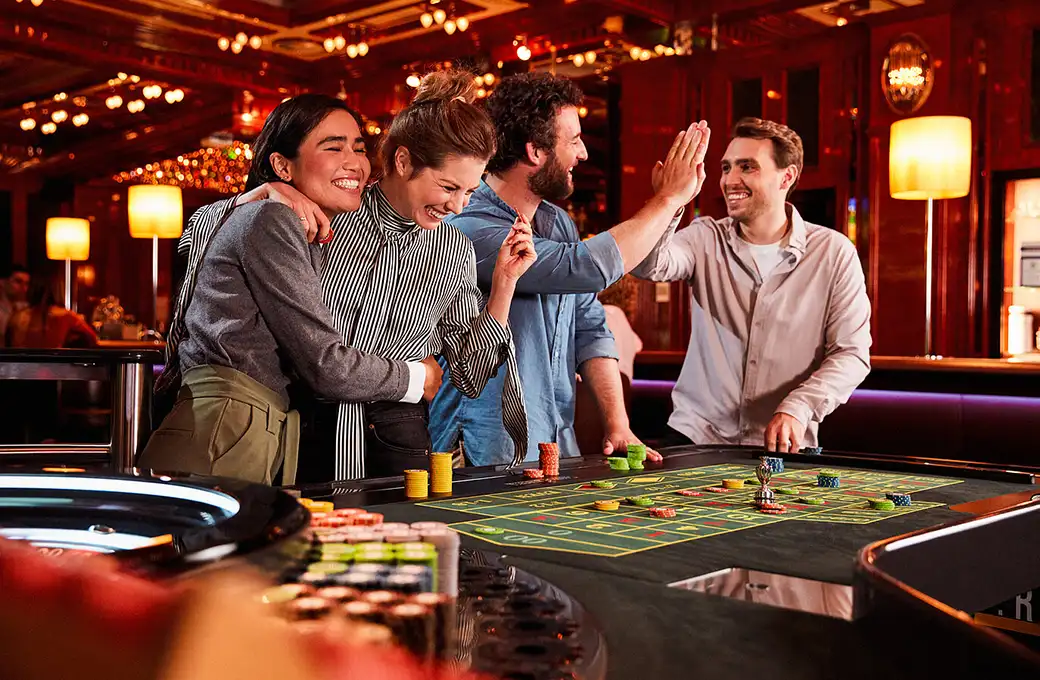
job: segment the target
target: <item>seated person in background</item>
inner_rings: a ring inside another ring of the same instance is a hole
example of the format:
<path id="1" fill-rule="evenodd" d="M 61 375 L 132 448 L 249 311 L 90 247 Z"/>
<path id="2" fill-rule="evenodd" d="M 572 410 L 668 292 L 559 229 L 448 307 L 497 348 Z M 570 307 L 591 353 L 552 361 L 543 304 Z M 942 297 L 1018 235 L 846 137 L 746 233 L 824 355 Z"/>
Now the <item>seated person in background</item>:
<path id="1" fill-rule="evenodd" d="M 635 296 L 635 281 L 630 277 L 624 277 L 598 295 L 605 312 L 607 325 L 614 338 L 618 356 L 619 372 L 631 381 L 634 377 L 634 359 L 643 347 L 643 342 L 634 330 L 624 309 L 631 309 Z"/>
<path id="2" fill-rule="evenodd" d="M 4 346 L 7 326 L 12 315 L 28 305 L 27 298 L 30 286 L 31 276 L 27 268 L 16 264 L 8 268 L 4 278 L 0 283 L 0 347 Z"/>
<path id="3" fill-rule="evenodd" d="M 691 339 L 685 362 L 673 393 L 674 409 L 668 424 L 680 434 L 675 443 L 764 445 L 769 451 L 796 452 L 803 446 L 817 446 L 818 423 L 848 398 L 869 372 L 870 310 L 862 269 L 855 247 L 841 232 L 805 222 L 787 199 L 797 183 L 803 164 L 802 142 L 793 130 L 774 122 L 749 117 L 738 122 L 722 161 L 720 181 L 729 217 L 724 219 L 700 218 L 678 233 L 669 230 L 633 275 L 655 281 L 688 281 L 692 302 Z"/>
<path id="4" fill-rule="evenodd" d="M 93 347 L 97 345 L 98 338 L 94 330 L 80 315 L 57 304 L 57 300 L 61 299 L 60 283 L 55 279 L 37 283 L 33 288 L 28 298 L 29 306 L 13 313 L 7 325 L 6 346 L 13 348 L 31 348 L 36 349 Z"/>
<path id="5" fill-rule="evenodd" d="M 424 395 L 430 399 L 439 387 L 440 371 L 435 361 L 405 362 L 366 354 L 346 345 L 322 299 L 319 275 L 323 256 L 319 245 L 308 245 L 297 215 L 285 205 L 262 200 L 230 213 L 196 254 L 199 259 L 190 263 L 169 340 L 167 365 L 156 389 L 177 381 L 177 372 L 184 374 L 176 403 L 141 453 L 139 467 L 233 477 L 271 484 L 281 468 L 283 484 L 294 482 L 298 449 L 298 419 L 289 409 L 287 388 L 292 370 L 317 393 L 341 401 L 381 400 L 418 402 Z M 257 140 L 246 187 L 254 188 L 271 172 L 290 175 L 295 184 L 330 215 L 358 210 L 369 166 L 357 116 L 337 98 L 308 93 L 283 102 L 270 114 Z M 183 333 L 177 324 L 183 317 Z"/>

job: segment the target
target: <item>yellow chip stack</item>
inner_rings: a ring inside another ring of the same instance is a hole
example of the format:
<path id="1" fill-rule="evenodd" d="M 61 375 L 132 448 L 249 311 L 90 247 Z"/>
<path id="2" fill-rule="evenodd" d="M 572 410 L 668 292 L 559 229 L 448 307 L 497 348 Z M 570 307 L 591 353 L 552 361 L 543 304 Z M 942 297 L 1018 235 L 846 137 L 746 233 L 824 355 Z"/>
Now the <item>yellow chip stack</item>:
<path id="1" fill-rule="evenodd" d="M 450 452 L 434 452 L 429 455 L 430 461 L 430 491 L 435 494 L 451 494 L 452 490 L 453 472 L 452 466 L 453 454 Z"/>
<path id="2" fill-rule="evenodd" d="M 723 488 L 730 489 L 740 489 L 744 488 L 744 479 L 723 479 Z"/>
<path id="3" fill-rule="evenodd" d="M 427 470 L 405 470 L 405 492 L 407 498 L 428 498 L 429 474 Z"/>
<path id="4" fill-rule="evenodd" d="M 619 500 L 598 500 L 594 501 L 594 505 L 597 510 L 606 511 L 611 511 L 618 510 L 620 506 Z"/>
<path id="5" fill-rule="evenodd" d="M 332 502 L 324 501 L 311 501 L 311 502 L 308 508 L 312 513 L 319 512 L 332 512 L 334 509 L 334 505 Z"/>

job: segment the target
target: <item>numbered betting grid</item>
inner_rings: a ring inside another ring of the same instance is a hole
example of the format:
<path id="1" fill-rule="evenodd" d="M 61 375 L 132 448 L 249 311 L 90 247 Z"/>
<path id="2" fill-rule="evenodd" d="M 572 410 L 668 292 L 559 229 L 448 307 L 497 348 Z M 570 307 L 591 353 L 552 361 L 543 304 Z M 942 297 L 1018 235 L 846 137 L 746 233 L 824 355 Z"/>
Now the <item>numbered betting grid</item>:
<path id="1" fill-rule="evenodd" d="M 944 505 L 915 499 L 912 505 L 885 512 L 870 509 L 866 499 L 882 497 L 888 492 L 912 493 L 958 484 L 961 480 L 856 470 L 841 470 L 841 486 L 835 490 L 816 487 L 816 476 L 820 469 L 789 469 L 772 477 L 770 488 L 795 488 L 800 496 L 777 495 L 777 500 L 789 509 L 783 516 L 759 513 L 752 502 L 756 484 L 719 494 L 705 491 L 707 487 L 721 485 L 722 478 L 754 479 L 753 465 L 727 464 L 612 478 L 614 489 L 599 489 L 586 483 L 561 485 L 531 482 L 519 490 L 481 496 L 424 502 L 420 505 L 483 517 L 450 525 L 459 532 L 495 544 L 614 557 L 749 528 L 787 521 L 865 524 Z M 677 516 L 669 520 L 650 517 L 648 509 L 624 503 L 625 497 L 649 496 L 655 505 L 675 508 Z M 622 500 L 618 511 L 599 511 L 592 504 L 598 500 Z M 823 498 L 825 505 L 810 505 L 797 502 L 798 496 Z M 480 534 L 477 528 L 495 528 L 503 532 L 493 535 Z M 698 496 L 683 496 L 676 492 L 688 489 L 702 493 Z"/>

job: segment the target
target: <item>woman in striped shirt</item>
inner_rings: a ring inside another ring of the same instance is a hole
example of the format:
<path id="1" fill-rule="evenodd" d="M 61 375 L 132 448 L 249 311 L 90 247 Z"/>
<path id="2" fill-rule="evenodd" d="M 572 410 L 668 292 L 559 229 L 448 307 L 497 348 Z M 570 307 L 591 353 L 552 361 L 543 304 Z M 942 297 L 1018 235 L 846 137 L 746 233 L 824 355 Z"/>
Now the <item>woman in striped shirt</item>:
<path id="1" fill-rule="evenodd" d="M 503 245 L 501 274 L 497 274 L 485 306 L 476 283 L 476 263 L 472 243 L 455 228 L 440 222 L 447 214 L 461 212 L 480 182 L 486 163 L 494 153 L 495 131 L 487 115 L 472 103 L 476 97 L 471 73 L 441 72 L 425 76 L 414 100 L 393 122 L 381 149 L 384 178 L 365 191 L 359 211 L 332 217 L 333 238 L 325 248 L 325 264 L 321 276 L 323 297 L 347 345 L 391 359 L 411 360 L 432 354 L 444 356 L 454 386 L 468 396 L 476 396 L 504 362 L 507 370 L 503 400 L 506 427 L 513 439 L 518 463 L 526 452 L 526 414 L 507 322 L 515 282 L 535 260 L 529 224 L 519 223 Z M 315 418 L 303 418 L 311 433 L 304 432 L 299 480 L 306 482 L 399 474 L 407 467 L 423 467 L 430 447 L 425 404 L 365 403 L 314 404 Z M 292 173 L 277 173 L 276 181 L 239 198 L 237 204 L 268 198 L 291 206 L 303 220 L 313 206 L 289 185 Z M 191 250 L 236 203 L 234 199 L 201 209 L 193 218 Z"/>

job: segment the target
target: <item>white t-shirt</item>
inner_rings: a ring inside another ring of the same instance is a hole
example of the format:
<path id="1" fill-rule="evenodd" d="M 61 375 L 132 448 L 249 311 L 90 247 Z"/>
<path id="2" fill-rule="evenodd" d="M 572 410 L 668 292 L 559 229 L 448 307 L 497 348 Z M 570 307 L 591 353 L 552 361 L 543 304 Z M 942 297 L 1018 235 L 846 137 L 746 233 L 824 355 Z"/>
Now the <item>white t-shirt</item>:
<path id="1" fill-rule="evenodd" d="M 622 309 L 613 305 L 604 305 L 607 324 L 614 337 L 616 347 L 619 357 L 619 366 L 620 372 L 628 376 L 630 380 L 633 379 L 635 355 L 642 350 L 643 344 L 640 338 L 635 332 Z"/>
<path id="2" fill-rule="evenodd" d="M 786 238 L 771 244 L 760 245 L 747 243 L 761 278 L 765 280 L 775 268 L 783 259 Z"/>

